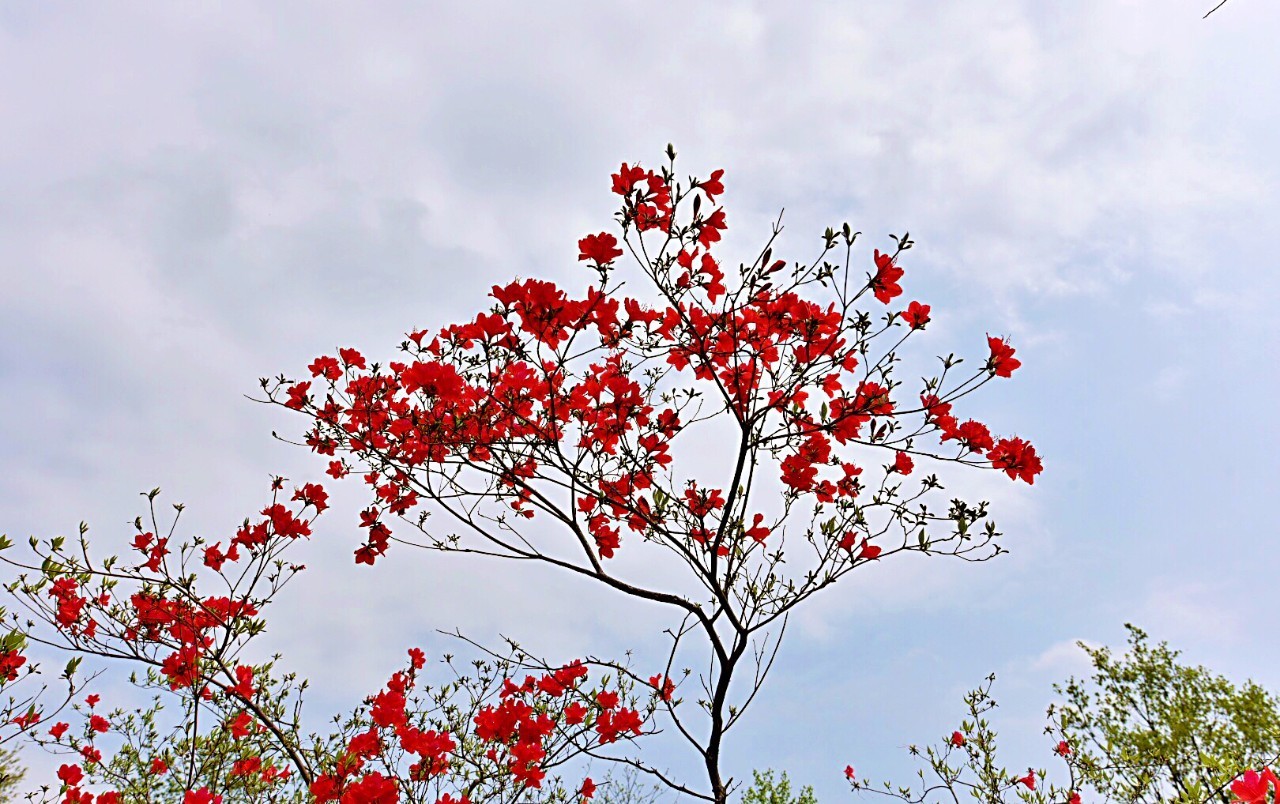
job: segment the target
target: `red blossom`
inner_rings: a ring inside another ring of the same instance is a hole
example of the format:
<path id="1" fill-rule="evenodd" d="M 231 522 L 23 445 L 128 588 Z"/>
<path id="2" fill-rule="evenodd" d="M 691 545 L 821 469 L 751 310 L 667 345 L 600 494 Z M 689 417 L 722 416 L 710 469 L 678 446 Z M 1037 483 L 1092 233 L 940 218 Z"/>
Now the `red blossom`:
<path id="1" fill-rule="evenodd" d="M 709 200 L 714 201 L 714 197 L 723 193 L 725 189 L 721 180 L 724 173 L 724 169 L 715 169 L 710 175 L 708 179 L 703 181 L 699 184 L 699 188 L 705 193 Z"/>
<path id="2" fill-rule="evenodd" d="M 1010 377 L 1013 371 L 1022 366 L 1021 362 L 1013 357 L 1015 349 L 1008 344 L 1006 340 L 989 336 L 987 338 L 990 351 L 990 356 L 987 363 L 987 369 L 996 376 L 1006 378 Z"/>
<path id="3" fill-rule="evenodd" d="M 309 398 L 307 395 L 312 384 L 308 381 L 293 384 L 288 390 L 285 406 L 293 409 L 300 410 L 304 407 Z"/>
<path id="4" fill-rule="evenodd" d="M 0 650 L 0 681 L 8 682 L 16 680 L 20 669 L 27 661 L 26 657 L 21 655 L 18 651 L 8 650 Z"/>
<path id="5" fill-rule="evenodd" d="M 351 368 L 362 369 L 366 369 L 366 362 L 364 357 L 357 350 L 349 348 L 339 348 L 339 355 L 343 363 Z"/>
<path id="6" fill-rule="evenodd" d="M 1035 477 L 1043 471 L 1042 463 L 1033 446 L 1022 439 L 1014 437 L 1000 440 L 990 447 L 987 456 L 994 468 L 1002 470 L 1012 479 L 1020 479 L 1029 484 L 1034 484 Z"/>
<path id="7" fill-rule="evenodd" d="M 56 774 L 58 779 L 69 787 L 74 787 L 78 786 L 84 777 L 83 771 L 78 764 L 64 764 L 59 767 Z"/>
<path id="8" fill-rule="evenodd" d="M 1280 793 L 1280 780 L 1270 768 L 1266 768 L 1262 772 L 1247 770 L 1242 776 L 1231 783 L 1230 790 L 1237 800 L 1243 804 L 1265 804 L 1269 790 L 1273 786 Z"/>
<path id="9" fill-rule="evenodd" d="M 916 301 L 912 301 L 905 310 L 901 314 L 903 319 L 912 330 L 923 329 L 931 320 L 930 313 L 932 308 L 928 305 L 923 305 Z"/>
<path id="10" fill-rule="evenodd" d="M 323 356 L 315 359 L 308 367 L 313 377 L 318 377 L 322 376 L 329 380 L 338 380 L 342 375 L 342 369 L 337 359 L 330 356 Z"/>
<path id="11" fill-rule="evenodd" d="M 895 264 L 893 256 L 875 250 L 874 257 L 876 272 L 869 284 L 876 299 L 885 304 L 902 293 L 902 289 L 898 282 L 904 274 L 903 270 Z"/>
<path id="12" fill-rule="evenodd" d="M 588 235 L 578 241 L 579 251 L 579 261 L 591 261 L 600 266 L 609 264 L 624 253 L 622 249 L 618 248 L 618 242 L 615 236 L 609 233 L 604 232 L 593 235 Z"/>

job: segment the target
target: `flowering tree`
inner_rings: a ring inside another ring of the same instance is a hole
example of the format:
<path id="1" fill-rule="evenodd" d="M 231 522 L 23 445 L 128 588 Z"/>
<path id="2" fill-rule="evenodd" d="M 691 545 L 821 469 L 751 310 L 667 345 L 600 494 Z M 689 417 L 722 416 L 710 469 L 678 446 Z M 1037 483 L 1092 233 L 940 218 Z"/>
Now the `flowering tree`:
<path id="1" fill-rule="evenodd" d="M 425 800 L 427 794 L 498 797 L 538 789 L 546 768 L 579 756 L 626 765 L 689 797 L 724 803 L 734 783 L 722 770 L 726 734 L 738 723 L 769 672 L 792 610 L 855 571 L 909 552 L 982 561 L 1003 551 L 986 503 L 947 497 L 941 473 L 963 466 L 990 469 L 1032 484 L 1042 465 L 1032 445 L 958 413 L 963 398 L 1021 365 L 1005 339 L 988 335 L 983 356 L 969 371 L 952 355 L 914 386 L 896 378 L 905 348 L 931 321 L 930 305 L 900 301 L 908 234 L 860 268 L 851 226 L 825 231 L 816 259 L 798 262 L 774 256 L 779 223 L 750 259 L 730 268 L 718 256 L 727 223 L 721 171 L 678 182 L 671 147 L 661 171 L 624 164 L 612 177 L 620 235 L 604 231 L 581 238 L 578 257 L 590 279 L 578 294 L 534 278 L 493 287 L 494 306 L 459 324 L 409 334 L 397 359 L 375 363 L 351 347 L 315 359 L 305 380 L 262 380 L 266 400 L 306 417 L 304 444 L 327 458 L 329 476 L 363 478 L 373 497 L 358 519 L 365 535 L 354 551 L 356 564 L 374 565 L 395 546 L 538 562 L 671 611 L 670 646 L 663 659 L 642 670 L 605 658 L 560 665 L 517 651 L 477 682 L 446 688 L 472 700 L 467 707 L 427 696 L 420 710 L 407 702 L 422 659 L 402 671 L 368 704 L 341 734 L 303 744 L 284 702 L 302 684 L 237 660 L 245 643 L 262 632 L 265 605 L 301 567 L 282 558 L 328 504 L 324 488 L 308 482 L 266 508 L 230 540 L 172 547 L 157 523 L 137 529 L 138 565 L 90 563 L 88 550 L 50 542 L 15 591 L 65 648 L 142 663 L 150 668 L 147 683 L 185 695 L 181 743 L 189 754 L 183 790 L 252 777 L 265 785 L 298 784 L 319 800 Z M 703 780 L 671 778 L 630 748 L 632 738 L 668 726 L 695 752 L 706 773 Z M 237 768 L 220 741 L 243 714 L 260 763 Z M 631 554 L 667 567 L 661 585 L 639 580 Z M 217 595 L 195 593 L 197 574 L 221 579 Z M 368 784 L 384 799 L 349 797 Z M 535 669 L 524 682 L 500 677 Z"/>
<path id="2" fill-rule="evenodd" d="M 617 677 L 584 683 L 591 670 L 579 661 L 526 673 L 535 666 L 516 651 L 455 670 L 449 657 L 450 680 L 433 688 L 419 677 L 427 661 L 422 651 L 410 648 L 405 666 L 325 735 L 305 734 L 300 711 L 305 681 L 275 671 L 275 661 L 250 662 L 248 645 L 265 632 L 265 611 L 275 596 L 303 567 L 288 560 L 327 504 L 327 495 L 316 484 L 303 485 L 285 503 L 277 478 L 272 502 L 225 544 L 193 540 L 171 549 L 178 517 L 162 529 L 151 492 L 148 522 L 138 519 L 130 557 L 92 561 L 84 527 L 71 551 L 60 538 L 32 545 L 41 559 L 10 588 L 34 619 L 52 624 L 52 631 L 31 638 L 78 654 L 124 661 L 144 671 L 133 683 L 158 694 L 152 707 L 106 711 L 98 693 L 49 713 L 33 703 L 10 723 L 21 735 L 70 759 L 58 769 L 57 800 L 79 804 L 182 800 L 186 804 L 212 804 L 228 794 L 238 801 L 388 802 L 402 800 L 457 804 L 468 801 L 515 801 L 529 788 L 547 788 L 547 801 L 572 799 L 559 779 L 546 774 L 585 752 L 641 732 L 655 707 L 639 711 L 631 683 Z M 574 788 L 587 798 L 594 786 L 589 778 Z M 76 693 L 74 663 L 64 673 Z"/>

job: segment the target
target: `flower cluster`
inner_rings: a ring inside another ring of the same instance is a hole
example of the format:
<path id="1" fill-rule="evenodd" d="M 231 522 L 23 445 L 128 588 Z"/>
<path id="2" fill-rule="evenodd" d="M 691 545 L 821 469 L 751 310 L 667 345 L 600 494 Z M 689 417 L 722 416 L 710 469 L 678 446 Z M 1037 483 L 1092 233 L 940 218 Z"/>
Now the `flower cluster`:
<path id="1" fill-rule="evenodd" d="M 709 556 L 725 557 L 736 541 L 747 546 L 771 530 L 731 526 L 745 513 L 726 503 L 719 512 L 663 504 L 685 495 L 671 485 L 675 437 L 688 427 L 685 409 L 696 399 L 716 399 L 746 436 L 745 453 L 773 455 L 787 493 L 823 504 L 854 504 L 865 487 L 864 466 L 849 449 L 877 445 L 896 450 L 890 471 L 905 479 L 921 456 L 991 467 L 1031 484 L 1043 468 L 1035 448 L 1022 437 L 995 437 L 984 423 L 954 416 L 953 403 L 991 378 L 1006 378 L 1021 365 L 1007 340 L 988 336 L 989 357 L 978 375 L 948 388 L 944 377 L 926 384 L 918 404 L 905 404 L 891 375 L 896 353 L 872 360 L 872 339 L 902 322 L 910 336 L 931 321 L 931 308 L 914 300 L 878 331 L 856 304 L 864 293 L 885 306 L 902 293 L 900 255 L 913 244 L 904 236 L 893 253 L 876 252 L 861 291 L 841 289 L 827 302 L 805 295 L 817 285 L 833 286 L 835 265 L 792 266 L 765 251 L 732 283 L 713 252 L 728 224 L 723 207 L 712 207 L 724 189 L 721 169 L 685 188 L 672 184 L 672 175 L 624 163 L 612 178 L 626 241 L 630 228 L 664 237 L 656 253 L 640 243 L 640 267 L 660 302 L 622 294 L 612 279 L 624 250 L 614 233 L 600 232 L 580 239 L 578 259 L 599 269 L 600 282 L 575 295 L 547 280 L 530 278 L 492 287 L 493 307 L 468 321 L 408 335 L 405 359 L 370 365 L 354 348 L 319 357 L 310 366 L 311 380 L 263 385 L 278 403 L 307 414 L 313 422 L 305 443 L 331 460 L 330 475 L 344 477 L 358 464 L 375 500 L 360 516 L 369 537 L 356 549 L 356 562 L 371 564 L 387 552 L 392 536 L 390 517 L 429 517 L 423 503 L 473 499 L 485 505 L 499 501 L 511 515 L 529 519 L 542 511 L 568 523 L 593 547 L 591 560 L 611 560 L 622 547 L 625 532 L 701 545 Z M 954 456 L 923 451 L 916 443 L 929 432 L 960 447 Z M 443 508 L 467 520 L 504 514 L 468 504 Z M 551 486 L 572 490 L 572 506 L 554 502 Z M 676 212 L 691 197 L 694 211 L 687 220 Z M 726 500 L 741 503 L 750 492 Z"/>

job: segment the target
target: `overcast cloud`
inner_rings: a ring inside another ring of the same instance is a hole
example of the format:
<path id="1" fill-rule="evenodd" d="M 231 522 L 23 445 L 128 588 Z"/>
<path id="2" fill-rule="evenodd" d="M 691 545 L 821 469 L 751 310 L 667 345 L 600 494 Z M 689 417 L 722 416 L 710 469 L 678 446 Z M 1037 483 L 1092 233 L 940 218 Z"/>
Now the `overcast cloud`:
<path id="1" fill-rule="evenodd" d="M 385 359 L 408 330 L 461 320 L 485 305 L 488 287 L 521 274 L 581 285 L 576 239 L 610 223 L 608 175 L 623 160 L 656 163 L 668 141 L 680 150 L 683 174 L 725 168 L 730 260 L 755 246 L 785 206 L 784 252 L 808 257 L 823 227 L 848 220 L 877 246 L 908 228 L 918 244 L 905 262 L 907 295 L 934 304 L 931 350 L 981 353 L 984 332 L 1009 334 L 1025 367 L 982 398 L 983 416 L 1036 441 L 1047 467 L 1034 489 L 970 480 L 992 498 L 1012 555 L 977 567 L 924 562 L 863 573 L 801 616 L 775 676 L 731 748 L 734 774 L 771 765 L 817 787 L 824 801 L 842 801 L 845 763 L 878 778 L 908 779 L 904 745 L 948 734 L 961 716 L 960 694 L 995 670 L 1010 766 L 1048 764 L 1039 729 L 1051 682 L 1082 669 L 1073 641 L 1118 645 L 1130 620 L 1216 670 L 1280 688 L 1280 647 L 1259 633 L 1259 600 L 1270 596 L 1277 496 L 1276 251 L 1280 5 L 1234 0 L 1205 21 L 1208 0 L 907 3 L 434 3 L 3 4 L 0 14 L 0 273 L 0 451 L 8 468 L 0 488 L 0 529 L 14 537 L 71 532 L 85 518 L 103 544 L 120 543 L 151 486 L 187 504 L 188 533 L 220 537 L 265 500 L 267 477 L 318 478 L 324 464 L 270 436 L 296 433 L 297 421 L 246 400 L 261 375 L 299 374 L 312 357 L 349 344 Z M 526 570 L 409 554 L 373 571 L 349 563 L 362 491 L 349 487 L 309 548 L 309 570 L 282 599 L 270 639 L 313 680 L 320 714 L 347 708 L 376 687 L 412 643 L 442 648 L 432 629 L 460 627 L 483 641 L 505 632 L 550 655 L 653 648 L 662 617 Z"/>

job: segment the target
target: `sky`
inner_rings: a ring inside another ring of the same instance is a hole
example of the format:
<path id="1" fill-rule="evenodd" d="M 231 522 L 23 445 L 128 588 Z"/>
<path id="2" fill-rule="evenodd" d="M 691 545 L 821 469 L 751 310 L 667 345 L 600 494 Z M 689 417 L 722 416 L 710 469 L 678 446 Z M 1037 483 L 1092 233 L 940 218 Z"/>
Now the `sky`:
<path id="1" fill-rule="evenodd" d="M 815 787 L 823 801 L 845 800 L 844 765 L 876 779 L 912 777 L 906 745 L 938 740 L 959 724 L 962 694 L 994 671 L 1006 764 L 1049 766 L 1051 747 L 1039 734 L 1052 683 L 1089 668 L 1076 640 L 1121 647 L 1128 621 L 1218 672 L 1280 689 L 1280 646 L 1268 635 L 1278 483 L 1276 249 L 1280 5 L 1233 0 L 1206 20 L 1200 0 L 903 3 L 400 3 L 4 4 L 0 9 L 0 342 L 0 530 L 16 540 L 71 532 L 84 519 L 105 549 L 121 549 L 148 488 L 185 504 L 184 533 L 221 538 L 264 503 L 269 476 L 319 479 L 324 462 L 271 436 L 296 434 L 297 421 L 252 400 L 259 377 L 291 374 L 340 345 L 389 358 L 406 331 L 464 320 L 488 305 L 488 288 L 521 275 L 584 285 L 575 242 L 611 224 L 609 176 L 622 161 L 656 164 L 670 141 L 683 175 L 723 168 L 730 229 L 720 256 L 734 261 L 752 253 L 785 207 L 781 251 L 807 256 L 823 228 L 847 220 L 875 246 L 908 229 L 918 244 L 905 258 L 907 296 L 933 304 L 929 348 L 983 355 L 986 332 L 1009 336 L 1025 366 L 981 397 L 983 415 L 1036 443 L 1046 467 L 1033 489 L 979 477 L 963 482 L 990 499 L 1011 554 L 981 565 L 909 560 L 856 575 L 796 617 L 775 673 L 727 748 L 730 773 L 771 766 Z M 307 551 L 308 571 L 280 598 L 268 638 L 314 684 L 312 703 L 323 719 L 374 691 L 411 645 L 448 649 L 435 630 L 458 628 L 484 642 L 506 633 L 548 656 L 656 650 L 664 615 L 528 570 L 412 551 L 375 570 L 351 565 L 363 490 L 342 486 Z"/>

